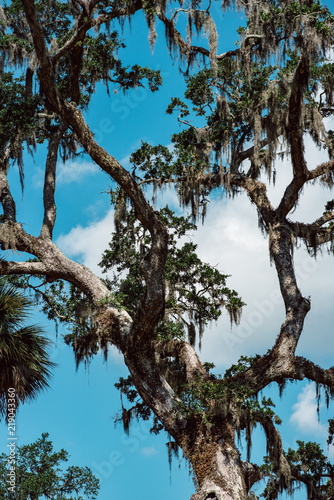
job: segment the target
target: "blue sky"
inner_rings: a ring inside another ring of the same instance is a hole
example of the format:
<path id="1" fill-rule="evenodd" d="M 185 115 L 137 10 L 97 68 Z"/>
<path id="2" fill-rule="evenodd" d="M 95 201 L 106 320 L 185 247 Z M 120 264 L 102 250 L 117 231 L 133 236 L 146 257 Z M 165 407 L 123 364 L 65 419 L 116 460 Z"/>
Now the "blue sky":
<path id="1" fill-rule="evenodd" d="M 112 349 L 107 364 L 98 354 L 87 371 L 82 365 L 76 373 L 73 353 L 62 342 L 62 326 L 56 339 L 54 326 L 37 313 L 34 321 L 44 322 L 55 344 L 51 359 L 58 364 L 48 389 L 36 401 L 26 404 L 18 411 L 17 426 L 18 445 L 33 442 L 44 432 L 48 432 L 56 450 L 64 447 L 70 454 L 70 464 L 90 467 L 101 481 L 99 500 L 123 499 L 156 500 L 183 500 L 189 498 L 195 490 L 185 462 L 174 462 L 170 478 L 166 444 L 168 436 L 152 437 L 145 423 L 134 423 L 128 438 L 119 427 L 114 427 L 113 417 L 120 408 L 119 394 L 114 385 L 120 376 L 128 375 L 121 356 Z M 199 256 L 230 275 L 230 286 L 237 289 L 247 304 L 239 327 L 230 327 L 227 314 L 209 328 L 203 342 L 201 360 L 215 362 L 218 371 L 224 371 L 243 354 L 263 353 L 271 346 L 277 335 L 283 318 L 283 307 L 274 268 L 270 266 L 267 244 L 257 226 L 257 215 L 245 195 L 232 200 L 216 197 L 209 205 L 207 220 L 192 237 L 198 245 Z M 138 62 L 161 70 L 165 82 L 160 92 L 153 94 L 141 88 L 125 96 L 121 93 L 108 95 L 100 85 L 86 118 L 100 143 L 125 166 L 129 166 L 129 155 L 144 140 L 154 144 L 170 144 L 170 135 L 178 129 L 175 116 L 165 116 L 165 110 L 172 96 L 182 96 L 183 78 L 166 53 L 163 29 L 159 31 L 154 54 L 150 53 L 146 27 L 138 15 L 131 29 L 125 27 L 124 35 L 127 45 L 124 55 L 129 64 Z M 111 182 L 86 156 L 77 161 L 59 165 L 57 200 L 58 208 L 54 239 L 68 256 L 100 272 L 97 263 L 110 238 L 113 227 L 113 215 L 108 194 Z M 334 294 L 331 277 L 334 271 L 332 257 L 324 254 L 314 263 L 301 247 L 295 254 L 302 292 L 312 297 L 312 309 L 306 320 L 305 329 L 298 353 L 326 367 L 333 364 L 333 305 Z M 324 447 L 326 440 L 326 419 L 332 415 L 321 406 L 321 422 L 317 420 L 314 386 L 305 382 L 287 387 L 280 401 L 275 386 L 268 391 L 277 404 L 277 412 L 283 420 L 283 447 L 295 446 L 295 439 L 319 441 Z M 10 179 L 18 210 L 18 218 L 32 234 L 38 234 L 42 218 L 43 170 L 46 150 L 42 147 L 37 152 L 33 161 L 28 155 L 25 161 L 25 192 L 22 200 L 16 169 L 12 169 Z M 321 214 L 323 207 L 330 195 L 314 185 L 311 190 L 305 189 L 294 217 L 309 220 Z M 234 30 L 241 23 L 237 14 L 228 14 L 228 30 L 225 24 L 220 33 L 220 51 L 230 49 L 237 37 Z M 278 167 L 279 174 L 276 186 L 269 189 L 272 200 L 277 200 L 290 175 L 289 166 L 283 162 Z M 255 430 L 252 459 L 259 461 L 266 452 L 262 433 Z M 174 191 L 164 191 L 159 201 L 179 210 Z M 308 160 L 316 165 L 324 158 L 307 143 Z M 295 494 L 295 500 L 305 499 L 305 491 Z M 0 441 L 0 452 L 5 450 L 5 439 Z M 14 256 L 7 251 L 7 257 L 13 260 L 24 256 Z M 1 434 L 6 437 L 6 426 L 2 423 Z"/>

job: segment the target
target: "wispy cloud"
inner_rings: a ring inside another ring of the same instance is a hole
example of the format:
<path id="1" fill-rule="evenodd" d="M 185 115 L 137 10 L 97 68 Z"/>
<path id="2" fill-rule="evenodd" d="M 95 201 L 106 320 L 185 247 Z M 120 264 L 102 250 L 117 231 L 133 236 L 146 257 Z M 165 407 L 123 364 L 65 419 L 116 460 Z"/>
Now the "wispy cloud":
<path id="1" fill-rule="evenodd" d="M 144 447 L 146 448 L 141 448 L 141 454 L 145 457 L 151 457 L 158 454 L 158 452 L 155 447 Z"/>
<path id="2" fill-rule="evenodd" d="M 98 171 L 98 166 L 90 162 L 66 162 L 64 163 L 60 163 L 57 168 L 57 181 L 59 185 L 69 184 L 75 182 L 81 182 L 86 176 L 91 175 L 95 175 Z"/>
<path id="3" fill-rule="evenodd" d="M 317 411 L 317 402 L 315 385 L 310 383 L 311 384 L 306 385 L 298 396 L 298 401 L 292 407 L 293 412 L 290 418 L 290 422 L 298 427 L 298 429 L 304 433 L 316 434 L 321 437 L 326 436 L 327 430 L 325 426 L 319 422 Z"/>
<path id="4" fill-rule="evenodd" d="M 62 251 L 69 257 L 77 260 L 89 268 L 101 277 L 101 268 L 97 265 L 101 260 L 103 251 L 108 247 L 108 244 L 111 239 L 111 234 L 114 228 L 114 215 L 113 210 L 109 210 L 103 219 L 93 222 L 85 227 L 79 225 L 71 229 L 71 231 L 64 235 L 60 235 L 57 240 L 57 244 Z"/>
<path id="5" fill-rule="evenodd" d="M 93 175 L 97 174 L 99 170 L 97 166 L 91 162 L 62 162 L 57 165 L 57 183 L 59 186 L 76 182 L 80 182 L 84 179 L 89 175 Z M 44 176 L 45 172 L 44 168 L 40 166 L 36 166 L 33 176 L 33 184 L 35 188 L 42 188 L 44 181 Z"/>

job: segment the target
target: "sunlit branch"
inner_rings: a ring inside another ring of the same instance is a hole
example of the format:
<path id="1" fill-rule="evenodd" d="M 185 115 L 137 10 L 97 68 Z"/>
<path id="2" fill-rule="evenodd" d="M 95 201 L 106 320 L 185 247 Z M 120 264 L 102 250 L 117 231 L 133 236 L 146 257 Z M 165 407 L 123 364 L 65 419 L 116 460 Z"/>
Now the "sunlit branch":
<path id="1" fill-rule="evenodd" d="M 46 276 L 51 274 L 49 270 L 47 265 L 42 262 L 20 262 L 0 260 L 0 275 L 25 275 L 25 274 L 33 276 Z"/>

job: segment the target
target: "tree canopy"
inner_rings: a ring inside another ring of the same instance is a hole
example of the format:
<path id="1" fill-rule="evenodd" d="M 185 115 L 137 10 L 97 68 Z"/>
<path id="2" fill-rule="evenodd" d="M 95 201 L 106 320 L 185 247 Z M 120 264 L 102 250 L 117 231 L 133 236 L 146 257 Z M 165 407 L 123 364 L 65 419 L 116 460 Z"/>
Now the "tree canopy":
<path id="1" fill-rule="evenodd" d="M 259 393 L 275 382 L 282 392 L 287 382 L 308 379 L 323 389 L 328 402 L 334 393 L 334 367 L 323 368 L 295 353 L 312 303 L 300 291 L 293 258 L 293 247 L 303 244 L 314 259 L 323 249 L 333 252 L 334 200 L 324 199 L 323 213 L 315 213 L 312 222 L 296 221 L 291 217 L 304 188 L 314 182 L 333 188 L 333 65 L 332 60 L 334 14 L 317 0 L 224 0 L 219 8 L 209 2 L 188 2 L 77 0 L 72 2 L 17 0 L 4 2 L 0 11 L 1 86 L 0 111 L 1 142 L 0 197 L 3 211 L 0 228 L 0 248 L 27 254 L 27 260 L 0 260 L 1 274 L 15 277 L 16 285 L 34 291 L 48 317 L 71 326 L 65 341 L 73 347 L 77 364 L 112 345 L 121 352 L 131 376 L 121 379 L 117 386 L 133 406 L 123 406 L 120 418 L 127 432 L 132 418 L 153 418 L 153 431 L 166 430 L 171 437 L 169 453 L 181 448 L 193 471 L 196 490 L 191 500 L 254 498 L 253 485 L 267 476 L 264 498 L 275 499 L 285 490 L 291 495 L 296 484 L 306 484 L 308 498 L 325 499 L 333 496 L 333 469 L 316 443 L 299 442 L 297 450 L 284 451 L 273 402 Z M 244 302 L 237 292 L 228 287 L 228 276 L 198 258 L 196 244 L 184 238 L 198 220 L 205 222 L 207 204 L 218 196 L 231 197 L 245 191 L 258 212 L 259 228 L 268 240 L 270 258 L 276 270 L 286 317 L 277 331 L 277 338 L 267 352 L 243 358 L 220 376 L 210 372 L 211 365 L 201 361 L 196 341 L 200 344 L 205 328 L 226 309 L 233 324 L 239 322 Z M 152 51 L 156 41 L 156 25 L 165 27 L 166 49 L 179 65 L 185 79 L 186 93 L 172 98 L 166 114 L 178 113 L 179 131 L 172 136 L 170 145 L 152 145 L 144 140 L 130 158 L 131 168 L 125 168 L 113 154 L 113 144 L 104 149 L 89 125 L 89 111 L 94 112 L 94 96 L 104 84 L 111 100 L 119 93 L 144 86 L 154 93 L 164 84 L 159 70 L 136 64 L 126 65 L 119 54 L 126 51 L 126 41 L 121 38 L 122 27 L 141 11 L 145 16 Z M 103 280 L 86 267 L 64 255 L 52 239 L 57 215 L 56 198 L 58 157 L 66 161 L 84 153 L 110 178 L 109 192 L 115 213 L 115 229 L 100 264 L 104 271 L 114 270 L 114 276 Z M 16 218 L 17 209 L 8 173 L 11 166 L 17 165 L 24 189 L 24 147 L 33 155 L 40 150 L 44 153 L 43 218 L 38 235 L 30 234 L 28 228 Z M 250 451 L 252 430 L 257 423 L 265 430 L 268 454 L 262 467 L 241 458 L 236 437 L 243 431 Z M 226 12 L 235 6 L 240 12 L 240 25 L 234 47 L 224 53 L 219 51 L 219 37 L 223 37 Z M 276 179 L 277 159 L 283 155 L 290 164 L 290 178 L 276 207 L 269 198 L 268 185 Z M 174 186 L 183 214 L 177 214 L 168 207 L 157 208 L 155 201 L 165 186 Z M 326 162 L 310 163 L 305 151 L 306 138 L 328 156 Z"/>
<path id="2" fill-rule="evenodd" d="M 28 500 L 37 500 L 45 498 L 52 500 L 72 500 L 75 498 L 78 500 L 96 500 L 99 489 L 99 480 L 92 474 L 91 470 L 87 467 L 70 466 L 63 470 L 63 463 L 68 461 L 68 454 L 63 448 L 58 452 L 54 452 L 52 443 L 49 439 L 49 433 L 43 433 L 41 437 L 31 444 L 19 446 L 17 450 L 15 471 L 16 481 L 15 487 L 10 485 L 8 470 L 8 457 L 4 452 L 0 456 L 0 467 L 1 475 L 4 480 L 0 487 L 1 498 L 5 500 L 14 500 L 24 498 Z"/>

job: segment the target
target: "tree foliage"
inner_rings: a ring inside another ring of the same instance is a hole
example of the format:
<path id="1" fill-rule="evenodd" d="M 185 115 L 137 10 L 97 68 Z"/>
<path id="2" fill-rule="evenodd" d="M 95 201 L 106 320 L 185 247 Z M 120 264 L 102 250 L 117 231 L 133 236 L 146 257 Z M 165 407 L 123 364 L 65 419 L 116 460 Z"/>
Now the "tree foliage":
<path id="1" fill-rule="evenodd" d="M 6 280 L 3 276 L 0 280 L 0 360 L 1 364 L 0 387 L 0 413 L 2 417 L 7 415 L 7 399 L 13 399 L 14 394 L 15 403 L 11 402 L 11 408 L 27 400 L 36 398 L 40 391 L 48 387 L 48 381 L 55 365 L 50 359 L 48 351 L 50 343 L 43 328 L 38 325 L 27 325 L 27 320 L 32 311 L 33 303 Z"/>
<path id="2" fill-rule="evenodd" d="M 48 498 L 54 500 L 72 500 L 75 498 L 79 500 L 96 500 L 99 490 L 99 480 L 92 474 L 91 470 L 87 467 L 70 466 L 64 469 L 64 463 L 69 462 L 68 453 L 63 448 L 58 452 L 54 452 L 52 443 L 49 439 L 49 433 L 43 433 L 41 437 L 31 444 L 19 446 L 16 453 L 15 474 L 16 478 L 15 487 L 11 488 L 8 479 L 8 456 L 4 453 L 0 455 L 0 471 L 4 481 L 0 487 L 1 498 L 5 500 L 14 500 L 24 498 L 28 500 L 36 500 L 44 498 Z"/>
<path id="3" fill-rule="evenodd" d="M 334 368 L 324 369 L 295 354 L 311 304 L 298 287 L 293 258 L 294 245 L 304 244 L 312 257 L 324 248 L 333 251 L 333 200 L 324 201 L 324 213 L 314 215 L 314 222 L 292 221 L 291 215 L 305 186 L 317 182 L 333 189 L 333 70 L 332 60 L 334 15 L 317 0 L 223 0 L 220 13 L 208 2 L 184 2 L 169 4 L 163 2 L 78 0 L 74 2 L 14 0 L 1 8 L 1 84 L 8 88 L 0 103 L 0 125 L 3 129 L 2 161 L 0 165 L 0 199 L 3 209 L 0 237 L 1 249 L 19 250 L 35 257 L 24 262 L 0 261 L 1 273 L 15 277 L 17 285 L 34 290 L 49 318 L 69 323 L 73 328 L 65 340 L 73 346 L 77 363 L 87 360 L 101 348 L 106 356 L 110 343 L 121 351 L 131 376 L 116 385 L 133 406 L 122 405 L 121 419 L 127 433 L 132 417 L 148 419 L 153 413 L 153 432 L 165 429 L 171 437 L 169 453 L 181 448 L 193 470 L 197 491 L 191 500 L 246 499 L 254 483 L 267 476 L 265 495 L 269 500 L 285 490 L 290 494 L 295 483 L 305 483 L 309 498 L 331 498 L 333 470 L 316 444 L 299 442 L 297 451 L 284 452 L 273 402 L 260 392 L 274 382 L 282 389 L 287 381 L 308 379 L 323 387 L 328 399 L 334 394 Z M 200 216 L 205 223 L 207 202 L 218 195 L 234 196 L 244 190 L 257 210 L 260 229 L 268 237 L 270 257 L 277 272 L 286 315 L 273 346 L 265 353 L 243 358 L 220 376 L 209 373 L 210 364 L 202 363 L 194 347 L 208 324 L 217 319 L 225 307 L 232 321 L 238 322 L 243 302 L 234 290 L 227 288 L 227 276 L 199 259 L 194 243 L 183 239 Z M 146 67 L 124 65 L 119 54 L 127 47 L 118 30 L 140 10 L 145 16 L 152 50 L 156 37 L 156 22 L 164 26 L 167 48 L 182 68 L 186 83 L 185 95 L 172 97 L 166 114 L 177 113 L 181 130 L 172 137 L 173 148 L 145 143 L 131 155 L 132 169 L 126 170 L 113 156 L 99 145 L 85 118 L 98 83 L 105 84 L 108 95 L 144 85 L 155 93 L 162 83 L 160 72 Z M 65 160 L 81 153 L 81 147 L 118 186 L 109 190 L 115 209 L 115 231 L 100 264 L 104 270 L 114 269 L 114 277 L 102 281 L 85 267 L 66 258 L 52 241 L 56 212 L 55 192 L 58 154 Z M 39 237 L 31 235 L 16 219 L 16 207 L 7 179 L 8 167 L 16 161 L 23 177 L 22 146 L 47 143 L 43 198 L 44 216 Z M 238 31 L 238 41 L 233 49 L 219 54 L 218 36 L 227 10 L 235 5 L 246 19 Z M 165 185 L 174 185 L 182 208 L 190 211 L 192 220 L 175 214 L 167 207 L 158 211 L 143 190 L 152 186 L 154 199 Z M 267 182 L 275 182 L 278 158 L 283 156 L 290 162 L 290 179 L 276 208 L 268 197 Z M 263 468 L 249 462 L 252 431 L 256 424 L 262 425 L 267 441 L 267 459 Z M 305 154 L 306 137 L 327 154 L 328 161 L 312 166 Z M 247 461 L 241 461 L 236 438 L 244 430 L 248 446 Z M 204 35 L 207 41 L 195 45 L 197 35 Z M 333 437 L 333 426 L 330 422 L 329 443 Z M 18 77 L 9 71 L 15 65 Z"/>

